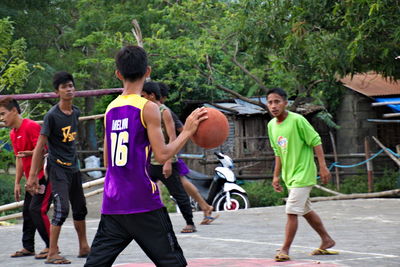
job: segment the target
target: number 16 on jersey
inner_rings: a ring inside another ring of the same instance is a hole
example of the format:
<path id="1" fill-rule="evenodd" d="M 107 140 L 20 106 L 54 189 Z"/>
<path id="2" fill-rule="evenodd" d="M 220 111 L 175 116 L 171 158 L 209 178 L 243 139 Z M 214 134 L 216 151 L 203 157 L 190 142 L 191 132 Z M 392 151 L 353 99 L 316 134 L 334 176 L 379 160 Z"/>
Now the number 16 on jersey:
<path id="1" fill-rule="evenodd" d="M 113 167 L 117 166 L 121 167 L 126 165 L 128 157 L 128 147 L 127 145 L 129 141 L 129 134 L 126 130 L 121 132 L 111 132 L 110 138 L 111 140 L 111 162 Z"/>

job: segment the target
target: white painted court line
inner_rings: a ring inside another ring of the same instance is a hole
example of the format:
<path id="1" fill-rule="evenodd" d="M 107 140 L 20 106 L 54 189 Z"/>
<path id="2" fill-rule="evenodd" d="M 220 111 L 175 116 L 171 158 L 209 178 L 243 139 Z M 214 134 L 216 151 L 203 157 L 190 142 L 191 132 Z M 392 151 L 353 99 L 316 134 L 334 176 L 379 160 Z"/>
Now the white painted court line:
<path id="1" fill-rule="evenodd" d="M 187 236 L 183 235 L 178 235 L 176 236 L 180 238 L 185 237 L 196 238 L 208 240 L 221 241 L 228 242 L 247 243 L 251 244 L 264 245 L 277 246 L 277 247 L 281 246 L 281 243 L 273 243 L 258 241 L 256 241 L 237 239 L 213 238 L 211 237 L 203 237 L 196 234 L 194 235 Z M 364 255 L 374 256 L 380 258 L 399 258 L 400 256 L 398 255 L 383 254 L 377 253 L 360 252 L 347 250 L 334 250 L 343 253 L 353 254 Z M 302 248 L 307 249 L 311 251 L 311 250 L 315 249 L 315 247 L 311 247 L 295 245 L 292 245 L 292 247 Z"/>

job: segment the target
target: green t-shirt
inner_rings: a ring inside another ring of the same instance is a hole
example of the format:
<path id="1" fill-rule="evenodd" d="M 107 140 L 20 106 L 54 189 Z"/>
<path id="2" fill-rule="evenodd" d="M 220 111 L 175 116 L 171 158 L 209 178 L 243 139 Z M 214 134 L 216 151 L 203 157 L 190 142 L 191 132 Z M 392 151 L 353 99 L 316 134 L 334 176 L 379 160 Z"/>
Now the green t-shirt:
<path id="1" fill-rule="evenodd" d="M 287 117 L 282 123 L 278 124 L 276 118 L 272 119 L 268 124 L 268 131 L 270 142 L 276 156 L 280 157 L 282 165 L 281 176 L 283 180 L 288 188 L 304 187 L 314 185 L 316 184 L 317 171 L 314 156 L 313 148 L 316 146 L 321 144 L 321 139 L 319 135 L 308 121 L 303 116 L 289 111 Z"/>

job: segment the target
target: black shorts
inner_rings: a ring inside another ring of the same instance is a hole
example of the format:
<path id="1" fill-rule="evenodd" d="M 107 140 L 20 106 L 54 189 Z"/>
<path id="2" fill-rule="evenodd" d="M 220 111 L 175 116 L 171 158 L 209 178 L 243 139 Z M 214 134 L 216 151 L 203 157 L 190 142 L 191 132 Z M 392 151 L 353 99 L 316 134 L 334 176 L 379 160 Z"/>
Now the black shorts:
<path id="1" fill-rule="evenodd" d="M 150 212 L 121 215 L 101 215 L 99 226 L 91 247 L 91 251 L 86 262 L 85 267 L 108 267 L 112 265 L 118 255 L 129 245 L 132 240 L 135 240 L 149 258 L 153 261 L 156 266 L 175 267 L 179 267 L 187 265 L 183 252 L 178 243 L 172 227 L 170 219 L 165 207 Z"/>
<path id="2" fill-rule="evenodd" d="M 84 220 L 87 214 L 86 201 L 83 190 L 81 174 L 79 171 L 71 170 L 51 164 L 47 164 L 47 170 L 48 176 L 51 183 L 52 189 L 54 208 L 53 217 L 51 223 L 57 226 L 61 226 L 69 215 L 69 203 L 71 203 L 72 215 L 73 219 L 77 221 Z"/>

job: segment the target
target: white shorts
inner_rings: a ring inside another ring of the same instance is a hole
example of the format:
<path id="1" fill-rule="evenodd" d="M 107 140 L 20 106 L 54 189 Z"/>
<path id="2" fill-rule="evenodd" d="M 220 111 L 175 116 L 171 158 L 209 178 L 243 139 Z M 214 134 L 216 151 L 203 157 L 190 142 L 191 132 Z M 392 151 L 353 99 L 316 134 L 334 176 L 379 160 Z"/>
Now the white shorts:
<path id="1" fill-rule="evenodd" d="M 307 186 L 309 187 L 305 187 L 293 188 L 289 189 L 289 195 L 286 204 L 286 213 L 289 214 L 304 215 L 311 211 L 311 202 L 309 198 L 310 193 L 313 186 Z"/>

